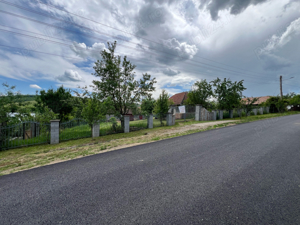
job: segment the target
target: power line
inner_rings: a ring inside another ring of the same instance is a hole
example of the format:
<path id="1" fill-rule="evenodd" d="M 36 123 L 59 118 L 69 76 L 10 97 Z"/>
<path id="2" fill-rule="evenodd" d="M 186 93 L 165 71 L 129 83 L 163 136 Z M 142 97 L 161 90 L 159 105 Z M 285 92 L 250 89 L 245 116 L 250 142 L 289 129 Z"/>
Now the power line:
<path id="1" fill-rule="evenodd" d="M 14 16 L 31 21 L 42 24 L 47 26 L 51 26 L 56 28 L 59 29 L 74 33 L 76 33 L 77 35 L 78 32 L 68 29 L 57 26 L 43 22 L 33 19 L 16 14 L 0 10 L 1 13 L 4 13 L 9 15 Z M 216 67 L 216 66 L 200 62 L 199 63 L 206 65 L 204 66 L 209 66 L 213 68 L 207 68 L 209 69 L 222 70 L 231 72 L 240 74 L 239 75 L 243 74 L 244 76 L 253 77 L 257 78 L 257 76 L 250 75 L 241 73 L 242 72 L 235 71 L 220 67 Z M 136 50 L 141 51 L 145 51 L 145 49 L 140 49 L 127 46 L 120 44 L 119 45 Z M 90 35 L 82 34 L 81 35 L 94 38 L 96 39 L 100 39 L 102 41 L 104 40 Z M 188 63 L 190 64 L 189 62 L 180 62 L 183 63 Z M 105 35 L 112 36 L 108 34 L 107 34 Z M 152 53 L 147 52 L 150 54 Z M 195 65 L 193 64 L 191 64 L 191 65 Z M 40 33 L 39 35 L 41 35 Z M 192 61 L 194 61 L 193 59 Z"/>
<path id="2" fill-rule="evenodd" d="M 61 57 L 66 58 L 77 60 L 83 60 L 80 58 L 75 58 L 61 55 L 50 53 L 43 52 L 34 50 L 32 50 L 21 48 L 11 46 L 1 45 L 0 43 L 0 47 L 3 47 L 15 49 L 23 51 L 30 51 L 42 54 L 52 55 L 53 56 L 57 56 Z"/>
<path id="3" fill-rule="evenodd" d="M 71 24 L 75 26 L 83 28 L 94 32 L 106 35 L 111 36 L 117 39 L 118 39 L 131 43 L 139 45 L 141 44 L 135 42 L 131 42 L 127 40 L 125 40 L 119 37 L 117 37 L 97 31 L 97 30 L 89 28 L 85 26 L 80 25 L 69 21 L 63 20 L 53 16 L 48 15 L 44 13 L 33 10 L 26 7 L 21 6 L 16 4 L 7 2 L 8 1 L 0 0 L 0 2 L 19 8 L 23 10 L 24 10 L 40 15 L 51 18 L 55 20 Z M 197 61 L 190 59 L 190 61 L 212 66 L 212 65 L 205 63 Z M 157 49 L 154 49 L 148 46 L 140 45 L 147 48 L 153 50 L 157 51 Z M 229 71 L 233 71 L 225 68 L 214 66 L 217 68 L 225 69 Z M 173 54 L 161 51 L 160 52 L 171 55 L 175 55 Z M 243 70 L 243 75 L 246 71 L 242 69 L 238 69 L 241 70 Z M 233 67 L 225 64 L 222 64 L 229 67 Z M 235 71 L 236 73 L 240 73 L 242 72 Z M 160 44 L 163 46 L 166 46 L 162 44 Z M 0 10 L 3 12 L 6 12 L 4 11 Z M 255 72 L 250 72 L 253 73 Z M 63 9 L 62 11 L 64 11 Z M 211 59 L 210 61 L 212 61 Z M 255 74 L 257 74 L 256 72 Z"/>
<path id="4" fill-rule="evenodd" d="M 39 3 L 56 9 L 67 13 L 92 22 L 96 23 L 100 25 L 105 26 L 112 29 L 126 33 L 144 40 L 146 40 L 150 42 L 164 46 L 165 46 L 164 44 L 157 42 L 154 41 L 146 38 L 144 38 L 135 34 L 128 32 L 122 30 L 99 22 L 85 17 L 79 15 L 58 7 L 53 5 L 42 2 L 38 0 L 35 0 Z M 230 67 L 236 68 L 244 71 L 244 69 L 237 67 L 233 66 L 218 62 L 213 60 L 198 56 L 195 57 L 199 58 L 216 63 Z M 248 71 L 255 74 L 257 74 L 257 72 Z"/>
<path id="5" fill-rule="evenodd" d="M 71 45 L 64 43 L 59 42 L 47 39 L 42 38 L 29 35 L 15 32 L 11 31 L 3 30 L 5 29 L 0 29 L 0 31 L 7 32 L 15 34 L 20 35 L 31 38 L 39 39 L 43 41 L 52 42 L 50 43 L 58 44 L 70 47 L 73 47 L 73 45 Z M 182 62 L 190 65 L 199 67 L 198 66 L 198 65 L 187 62 Z M 129 48 L 136 50 L 142 51 L 143 50 L 133 48 L 128 46 L 123 46 Z M 33 33 L 38 35 L 45 36 L 45 35 L 40 34 L 28 31 L 25 32 L 28 32 Z M 99 52 L 95 49 L 96 50 L 88 49 L 83 49 L 86 50 L 91 51 L 95 51 Z M 65 39 L 54 38 L 54 39 L 63 40 Z M 26 30 L 18 29 L 19 30 L 25 31 Z M 152 55 L 154 54 L 152 53 L 148 53 Z M 13 27 L 8 27 L 10 28 L 12 28 Z M 250 75 L 247 76 L 251 77 Z M 101 50 L 103 49 L 98 49 Z M 207 68 L 210 69 L 212 68 Z M 7 27 L 9 26 L 5 26 Z M 217 70 L 219 70 L 218 68 Z"/>

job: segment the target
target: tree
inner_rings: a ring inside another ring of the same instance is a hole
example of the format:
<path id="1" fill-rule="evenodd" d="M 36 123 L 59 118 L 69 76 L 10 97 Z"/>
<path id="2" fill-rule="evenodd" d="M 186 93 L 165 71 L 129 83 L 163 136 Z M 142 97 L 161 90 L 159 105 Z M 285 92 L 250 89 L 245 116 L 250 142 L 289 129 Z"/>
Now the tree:
<path id="1" fill-rule="evenodd" d="M 192 105 L 196 105 L 198 104 L 204 107 L 204 108 L 208 108 L 209 104 L 209 103 L 208 99 L 214 95 L 212 88 L 212 85 L 209 83 L 204 79 L 205 80 L 197 81 L 193 86 L 193 88 L 190 92 L 189 90 L 187 101 L 186 99 L 186 104 Z"/>
<path id="2" fill-rule="evenodd" d="M 220 109 L 225 110 L 223 109 L 230 110 L 231 110 L 236 107 L 239 106 L 242 98 L 242 92 L 247 89 L 243 86 L 243 80 L 233 82 L 229 79 L 224 78 L 223 82 L 219 77 L 211 82 L 215 88 L 215 96 L 218 100 Z"/>
<path id="3" fill-rule="evenodd" d="M 91 74 L 100 79 L 98 80 L 93 80 L 94 87 L 98 90 L 100 99 L 104 100 L 108 98 L 111 98 L 113 109 L 115 116 L 121 117 L 122 124 L 123 126 L 123 119 L 120 115 L 128 114 L 129 110 L 141 101 L 141 96 L 150 97 L 152 92 L 155 90 L 154 84 L 156 83 L 155 78 L 151 79 L 151 75 L 146 73 L 142 75 L 142 79 L 138 80 L 135 80 L 135 72 L 133 72 L 136 66 L 129 61 L 125 55 L 122 60 L 121 56 L 115 54 L 117 42 L 111 43 L 108 42 L 108 50 L 104 49 L 101 53 L 102 61 L 96 60 L 94 68 L 95 72 Z"/>
<path id="4" fill-rule="evenodd" d="M 294 96 L 290 99 L 289 104 L 295 106 L 300 105 L 300 95 L 296 95 Z"/>
<path id="5" fill-rule="evenodd" d="M 68 120 L 68 115 L 72 112 L 73 108 L 71 101 L 72 97 L 70 89 L 66 89 L 62 86 L 55 90 L 52 88 L 47 91 L 43 90 L 40 91 L 39 95 L 36 96 L 36 101 L 37 103 L 35 105 L 39 112 L 43 114 L 44 107 L 46 106 L 52 110 L 55 114 L 58 114 L 58 118 L 62 121 Z"/>
<path id="6" fill-rule="evenodd" d="M 162 90 L 162 92 L 159 96 L 159 97 L 156 101 L 154 111 L 157 115 L 160 120 L 162 126 L 163 124 L 162 120 L 168 112 L 169 108 L 169 106 L 173 103 L 169 101 L 169 97 L 168 93 L 164 90 Z"/>
<path id="7" fill-rule="evenodd" d="M 146 115 L 147 116 L 153 113 L 153 111 L 155 107 L 155 101 L 156 103 L 155 99 L 152 98 L 152 97 L 148 97 L 142 100 L 141 108 L 142 114 Z"/>
<path id="8" fill-rule="evenodd" d="M 282 113 L 286 111 L 288 105 L 290 104 L 291 96 L 290 94 L 286 94 L 288 95 L 284 95 L 282 99 L 281 98 L 280 96 L 273 96 L 268 99 L 265 104 L 266 105 L 270 106 L 270 111 L 273 112 L 278 112 Z M 293 94 L 292 96 L 294 96 Z"/>
<path id="9" fill-rule="evenodd" d="M 242 100 L 241 103 L 243 105 L 243 109 L 244 107 L 246 111 L 246 116 L 248 116 L 248 115 L 254 108 L 254 103 L 260 99 L 258 98 L 252 98 L 254 97 L 250 98 L 249 97 L 247 98 L 245 99 L 247 100 Z"/>
<path id="10" fill-rule="evenodd" d="M 105 116 L 108 112 L 108 111 L 112 109 L 111 104 L 111 100 L 112 99 L 108 98 L 103 101 L 99 100 L 99 93 L 95 92 L 90 92 L 87 87 L 86 85 L 85 87 L 81 88 L 82 92 L 74 91 L 74 92 L 77 96 L 76 100 L 77 106 L 76 108 L 81 109 L 81 115 L 82 117 L 89 125 L 92 129 L 93 124 L 97 123 L 98 122 L 102 119 L 106 117 Z"/>
<path id="11" fill-rule="evenodd" d="M 15 91 L 16 87 L 17 86 L 11 86 L 6 83 L 2 84 L 4 91 L 0 93 L 0 125 L 5 126 L 12 124 L 18 123 L 23 120 L 27 119 L 31 119 L 30 112 L 30 110 L 23 106 L 26 106 L 26 103 L 23 103 L 21 94 L 19 91 Z"/>

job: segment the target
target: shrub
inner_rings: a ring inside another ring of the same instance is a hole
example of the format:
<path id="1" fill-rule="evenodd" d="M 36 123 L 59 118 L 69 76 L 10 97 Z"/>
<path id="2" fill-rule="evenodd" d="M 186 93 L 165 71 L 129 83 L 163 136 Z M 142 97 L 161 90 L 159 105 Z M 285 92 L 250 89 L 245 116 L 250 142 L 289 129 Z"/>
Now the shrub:
<path id="1" fill-rule="evenodd" d="M 251 117 L 252 116 L 256 114 L 254 112 L 250 112 Z"/>

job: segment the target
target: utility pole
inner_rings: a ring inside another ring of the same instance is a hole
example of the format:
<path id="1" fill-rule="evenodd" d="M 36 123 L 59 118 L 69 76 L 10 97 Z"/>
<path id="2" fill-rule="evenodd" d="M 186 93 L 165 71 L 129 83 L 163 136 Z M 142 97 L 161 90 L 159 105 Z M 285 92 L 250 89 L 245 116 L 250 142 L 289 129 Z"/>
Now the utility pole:
<path id="1" fill-rule="evenodd" d="M 280 76 L 280 89 L 281 101 L 283 98 L 282 85 L 282 76 Z"/>

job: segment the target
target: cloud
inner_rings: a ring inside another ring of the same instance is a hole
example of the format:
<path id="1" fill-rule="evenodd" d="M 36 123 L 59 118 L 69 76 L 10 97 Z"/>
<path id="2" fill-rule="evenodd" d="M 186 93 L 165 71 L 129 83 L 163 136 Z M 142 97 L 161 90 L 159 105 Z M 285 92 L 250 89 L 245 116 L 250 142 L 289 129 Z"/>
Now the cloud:
<path id="1" fill-rule="evenodd" d="M 262 50 L 266 51 L 270 51 L 275 50 L 280 47 L 281 48 L 291 41 L 293 37 L 293 36 L 300 35 L 300 18 L 294 20 L 287 28 L 283 34 L 279 35 L 273 35 L 268 41 L 268 43 L 267 46 Z"/>
<path id="2" fill-rule="evenodd" d="M 176 61 L 184 61 L 190 59 L 191 59 L 197 54 L 198 50 L 196 46 L 194 45 L 190 45 L 185 42 L 180 43 L 176 38 L 171 38 L 173 39 L 163 40 L 163 45 L 158 45 L 154 48 L 160 49 L 159 55 L 158 58 L 159 61 L 164 63 L 168 63 Z"/>
<path id="3" fill-rule="evenodd" d="M 78 82 L 82 81 L 82 78 L 77 71 L 72 70 L 68 70 L 62 75 L 57 77 L 57 80 L 64 82 L 70 81 L 73 82 Z"/>
<path id="4" fill-rule="evenodd" d="M 30 88 L 37 89 L 43 89 L 41 87 L 35 84 L 31 84 L 30 87 Z"/>
<path id="5" fill-rule="evenodd" d="M 170 68 L 166 68 L 162 70 L 163 73 L 169 76 L 172 76 L 180 74 L 180 71 L 177 71 Z"/>
<path id="6" fill-rule="evenodd" d="M 207 1 L 209 0 L 204 0 L 204 2 L 198 7 L 202 8 L 206 7 L 209 11 L 212 19 L 216 21 L 219 17 L 219 11 L 224 10 L 230 10 L 230 14 L 235 15 L 239 14 L 245 10 L 245 9 L 251 5 L 255 5 L 263 3 L 269 0 L 221 0 L 215 0 Z"/>
<path id="7" fill-rule="evenodd" d="M 103 43 L 95 43 L 91 46 L 93 47 L 88 47 L 85 43 L 81 43 L 73 42 L 72 47 L 71 45 L 71 50 L 78 56 L 85 59 L 89 58 L 96 59 L 100 59 L 101 57 L 100 52 L 105 49 L 105 44 Z"/>
<path id="8" fill-rule="evenodd" d="M 260 55 L 260 59 L 262 60 L 264 67 L 265 70 L 269 70 L 274 71 L 280 70 L 286 67 L 289 67 L 293 64 L 288 60 L 270 53 L 261 53 Z"/>

